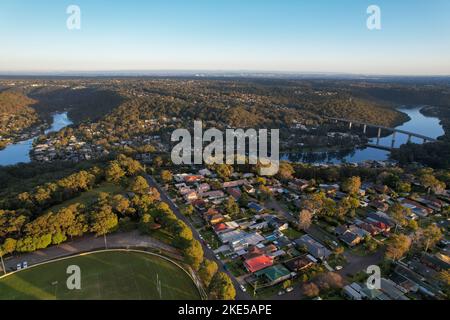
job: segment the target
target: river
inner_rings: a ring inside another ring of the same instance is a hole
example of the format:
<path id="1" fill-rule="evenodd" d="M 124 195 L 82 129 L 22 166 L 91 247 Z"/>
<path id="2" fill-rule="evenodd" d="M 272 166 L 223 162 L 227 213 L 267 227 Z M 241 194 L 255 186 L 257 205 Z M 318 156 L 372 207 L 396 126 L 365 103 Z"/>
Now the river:
<path id="1" fill-rule="evenodd" d="M 324 163 L 361 162 L 365 160 L 387 160 L 389 157 L 389 151 L 368 147 L 352 150 L 346 150 L 335 152 L 303 152 L 286 154 L 282 154 L 281 158 L 295 162 Z M 410 120 L 396 128 L 435 138 L 437 138 L 445 133 L 437 117 L 426 117 L 420 111 L 421 107 L 415 107 L 413 108 L 399 108 L 398 110 L 409 115 Z M 0 151 L 0 165 L 13 165 L 21 162 L 26 163 L 30 162 L 30 158 L 29 154 L 35 137 L 31 139 L 7 146 L 4 150 Z M 67 112 L 54 114 L 52 126 L 45 133 L 56 132 L 72 123 L 68 117 Z M 396 139 L 395 148 L 407 142 L 407 136 L 402 134 L 397 134 Z M 391 144 L 392 136 L 390 135 L 380 139 L 381 145 L 390 146 Z M 412 138 L 412 142 L 418 143 L 422 143 L 421 139 Z M 369 141 L 376 144 L 376 137 Z"/>
<path id="2" fill-rule="evenodd" d="M 368 160 L 388 160 L 390 152 L 385 150 L 369 147 L 365 147 L 348 151 L 328 152 L 301 152 L 297 153 L 283 154 L 281 158 L 295 162 L 324 163 L 356 163 Z M 411 119 L 402 125 L 395 127 L 398 129 L 404 130 L 423 135 L 428 137 L 435 138 L 443 135 L 444 131 L 438 118 L 424 116 L 420 111 L 422 107 L 417 107 L 409 108 L 403 107 L 397 109 L 407 114 Z M 398 147 L 403 144 L 407 143 L 408 138 L 406 135 L 397 133 L 394 146 Z M 392 135 L 380 138 L 380 144 L 386 146 L 391 146 Z M 423 140 L 412 137 L 411 143 L 423 143 Z M 369 140 L 372 143 L 376 143 L 376 137 Z"/>
<path id="3" fill-rule="evenodd" d="M 6 148 L 0 151 L 0 166 L 12 165 L 20 163 L 26 163 L 30 162 L 30 152 L 32 148 L 33 142 L 37 137 L 33 137 L 33 138 L 13 144 L 8 145 Z M 56 132 L 67 126 L 72 124 L 72 121 L 68 117 L 67 111 L 61 113 L 57 113 L 53 115 L 53 122 L 50 128 L 45 131 L 46 134 L 52 132 Z"/>

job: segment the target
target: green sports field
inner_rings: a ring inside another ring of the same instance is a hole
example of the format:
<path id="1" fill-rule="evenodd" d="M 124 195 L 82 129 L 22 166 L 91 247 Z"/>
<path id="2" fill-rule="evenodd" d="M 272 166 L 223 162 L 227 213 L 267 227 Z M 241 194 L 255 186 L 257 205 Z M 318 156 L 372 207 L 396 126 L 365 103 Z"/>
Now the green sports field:
<path id="1" fill-rule="evenodd" d="M 0 300 L 11 299 L 43 299 L 47 300 L 56 299 L 61 300 L 84 299 L 100 300 L 135 299 L 145 300 L 160 299 L 170 300 L 177 299 L 201 299 L 198 291 L 191 278 L 182 270 L 172 263 L 161 258 L 143 253 L 131 252 L 101 252 L 92 254 L 80 256 L 39 266 L 22 271 L 0 280 Z M 81 290 L 68 290 L 66 283 L 69 276 L 66 272 L 69 265 L 78 265 L 81 270 Z M 161 297 L 157 287 L 157 277 L 160 281 Z"/>

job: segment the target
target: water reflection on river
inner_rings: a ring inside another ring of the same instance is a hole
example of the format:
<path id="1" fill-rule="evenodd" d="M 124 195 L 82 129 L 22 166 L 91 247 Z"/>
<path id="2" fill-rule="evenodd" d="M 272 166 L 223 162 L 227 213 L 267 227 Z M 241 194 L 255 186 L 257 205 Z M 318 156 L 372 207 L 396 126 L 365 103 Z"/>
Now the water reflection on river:
<path id="1" fill-rule="evenodd" d="M 30 156 L 29 154 L 32 148 L 33 142 L 37 137 L 33 137 L 33 138 L 13 144 L 9 145 L 4 149 L 0 151 L 0 166 L 8 165 L 12 165 L 20 163 L 26 163 L 30 162 Z M 56 132 L 69 125 L 73 122 L 68 118 L 67 111 L 62 113 L 58 113 L 53 115 L 53 121 L 52 126 L 44 133 Z"/>
<path id="2" fill-rule="evenodd" d="M 368 147 L 365 147 L 360 149 L 344 150 L 336 152 L 301 152 L 297 153 L 283 154 L 280 158 L 296 162 L 321 163 L 361 162 L 365 160 L 387 160 L 389 157 L 389 151 Z M 421 107 L 413 108 L 399 108 L 398 110 L 409 115 L 411 120 L 400 126 L 395 128 L 412 132 L 433 138 L 436 138 L 443 135 L 444 131 L 439 122 L 439 119 L 435 117 L 425 117 L 420 111 Z M 403 144 L 407 143 L 408 138 L 406 135 L 397 133 L 394 146 L 397 147 Z M 380 138 L 380 144 L 386 146 L 391 146 L 392 135 Z M 416 143 L 422 143 L 422 140 L 413 137 L 411 142 Z M 374 138 L 369 141 L 375 144 L 377 139 Z"/>
<path id="3" fill-rule="evenodd" d="M 282 159 L 287 159 L 294 162 L 323 163 L 360 162 L 366 160 L 386 160 L 389 156 L 389 151 L 369 147 L 365 147 L 360 149 L 345 150 L 334 152 L 305 152 L 285 154 L 280 155 Z M 420 107 L 415 108 L 400 108 L 399 110 L 408 114 L 411 120 L 396 128 L 424 135 L 433 138 L 437 138 L 445 133 L 437 118 L 433 117 L 427 117 L 420 113 Z M 29 154 L 34 138 L 28 140 L 7 146 L 4 150 L 0 151 L 0 165 L 12 165 L 22 162 L 26 163 L 31 161 Z M 51 127 L 46 133 L 58 131 L 72 123 L 68 117 L 66 112 L 53 115 L 53 123 Z M 407 136 L 402 134 L 397 134 L 395 146 L 397 147 L 407 142 Z M 387 146 L 391 145 L 392 135 L 380 139 L 381 144 Z M 411 142 L 422 143 L 420 139 L 413 138 Z M 376 144 L 376 138 L 372 138 L 371 142 Z"/>

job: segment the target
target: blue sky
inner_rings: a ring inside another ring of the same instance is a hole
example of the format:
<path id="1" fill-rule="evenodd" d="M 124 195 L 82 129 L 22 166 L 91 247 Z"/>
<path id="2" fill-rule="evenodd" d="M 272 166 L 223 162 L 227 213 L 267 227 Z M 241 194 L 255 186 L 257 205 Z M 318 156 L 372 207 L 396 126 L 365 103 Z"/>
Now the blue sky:
<path id="1" fill-rule="evenodd" d="M 168 70 L 242 70 L 308 72 L 335 72 L 377 74 L 391 74 L 450 75 L 450 0 L 339 0 L 146 0 L 109 1 L 99 0 L 0 0 L 0 72 L 13 71 L 30 72 L 45 71 Z M 371 31 L 366 28 L 367 8 L 371 3 L 381 7 L 382 30 Z M 73 3 L 81 8 L 81 30 L 71 31 L 66 28 L 66 8 Z"/>

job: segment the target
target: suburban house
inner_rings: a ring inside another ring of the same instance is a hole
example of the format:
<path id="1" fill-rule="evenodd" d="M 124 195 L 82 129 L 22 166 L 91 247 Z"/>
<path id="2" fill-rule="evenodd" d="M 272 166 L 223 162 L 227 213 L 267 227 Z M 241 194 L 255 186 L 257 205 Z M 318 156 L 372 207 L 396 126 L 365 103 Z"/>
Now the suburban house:
<path id="1" fill-rule="evenodd" d="M 237 230 L 230 231 L 219 235 L 219 238 L 223 244 L 227 244 L 236 240 L 239 239 L 243 238 L 247 233 L 241 230 L 237 229 Z"/>
<path id="2" fill-rule="evenodd" d="M 346 285 L 343 289 L 343 293 L 348 299 L 353 300 L 361 300 L 366 296 L 363 292 L 361 287 L 360 287 L 358 283 L 355 282 L 350 285 Z M 359 290 L 358 288 L 359 286 Z"/>
<path id="3" fill-rule="evenodd" d="M 262 221 L 258 222 L 255 222 L 248 226 L 248 229 L 253 230 L 260 230 L 267 229 L 269 227 L 269 223 L 266 221 Z"/>
<path id="4" fill-rule="evenodd" d="M 257 214 L 258 213 L 261 213 L 264 209 L 263 207 L 258 204 L 253 202 L 249 202 L 248 204 L 248 208 L 252 210 L 255 210 Z"/>
<path id="5" fill-rule="evenodd" d="M 379 211 L 380 211 L 384 212 L 388 210 L 389 206 L 387 203 L 380 200 L 374 200 L 370 202 L 369 205 Z"/>
<path id="6" fill-rule="evenodd" d="M 405 207 L 410 209 L 413 213 L 420 217 L 426 217 L 431 214 L 433 213 L 433 209 L 430 208 L 422 205 L 419 203 L 410 199 L 400 198 L 399 200 L 401 204 Z"/>
<path id="7" fill-rule="evenodd" d="M 221 214 L 218 214 L 214 215 L 208 216 L 209 220 L 209 222 L 213 225 L 220 223 L 224 221 L 224 216 Z"/>
<path id="8" fill-rule="evenodd" d="M 304 191 L 305 189 L 309 187 L 309 185 L 310 185 L 308 181 L 303 179 L 296 179 L 293 181 L 288 183 L 288 185 L 291 189 L 300 191 Z"/>
<path id="9" fill-rule="evenodd" d="M 224 189 L 238 187 L 244 185 L 248 183 L 248 181 L 244 179 L 240 180 L 238 180 L 226 182 L 224 182 L 222 186 Z"/>
<path id="10" fill-rule="evenodd" d="M 247 251 L 247 252 L 244 256 L 244 258 L 245 260 L 257 257 L 264 254 L 265 253 L 259 245 L 255 246 L 250 246 Z"/>
<path id="11" fill-rule="evenodd" d="M 367 213 L 367 217 L 372 219 L 376 221 L 378 221 L 390 226 L 394 226 L 395 224 L 394 220 L 389 216 L 386 213 L 379 211 L 375 212 L 369 212 Z"/>
<path id="12" fill-rule="evenodd" d="M 229 188 L 226 190 L 228 194 L 232 196 L 235 200 L 238 200 L 241 196 L 241 190 L 240 192 L 239 188 L 235 187 L 236 188 Z"/>
<path id="13" fill-rule="evenodd" d="M 335 194 L 339 189 L 339 185 L 337 184 L 331 184 L 333 185 L 327 184 L 321 184 L 320 183 L 319 188 L 327 194 Z"/>
<path id="14" fill-rule="evenodd" d="M 205 208 L 206 202 L 202 199 L 198 199 L 191 201 L 191 203 L 195 208 L 201 212 L 203 212 L 207 209 Z"/>
<path id="15" fill-rule="evenodd" d="M 236 252 L 258 244 L 266 239 L 257 232 L 252 233 L 248 233 L 244 231 L 240 230 L 234 230 L 232 231 L 226 232 L 219 235 L 218 234 L 219 238 L 223 244 L 227 244 Z"/>
<path id="16" fill-rule="evenodd" d="M 229 243 L 231 247 L 235 252 L 250 247 L 248 246 L 256 245 L 265 240 L 265 238 L 258 233 L 254 232 L 256 233 L 246 233 L 241 237 L 232 241 Z"/>
<path id="17" fill-rule="evenodd" d="M 212 173 L 209 169 L 205 168 L 200 170 L 199 169 L 198 173 L 203 176 L 208 176 L 208 177 L 212 175 Z"/>
<path id="18" fill-rule="evenodd" d="M 351 247 L 355 246 L 361 242 L 363 238 L 362 238 L 358 235 L 348 230 L 349 231 L 344 232 L 344 234 L 340 235 L 339 238 L 342 241 L 348 246 Z"/>
<path id="19" fill-rule="evenodd" d="M 417 291 L 433 299 L 440 296 L 440 289 L 433 286 L 428 283 L 424 277 L 404 264 L 396 263 L 396 266 L 394 270 L 394 274 L 401 276 L 400 279 L 406 279 L 410 281 L 417 286 Z"/>
<path id="20" fill-rule="evenodd" d="M 213 227 L 216 234 L 219 234 L 225 232 L 229 230 L 229 228 L 226 224 L 221 222 L 222 223 L 215 224 Z"/>
<path id="21" fill-rule="evenodd" d="M 274 285 L 276 284 L 284 281 L 291 278 L 291 274 L 289 270 L 281 264 L 277 264 L 266 268 L 256 272 L 254 274 L 257 278 L 262 279 L 263 279 L 264 283 L 268 284 L 269 285 Z"/>
<path id="22" fill-rule="evenodd" d="M 213 190 L 215 191 L 210 191 L 202 193 L 201 196 L 204 198 L 211 199 L 209 200 L 217 199 L 225 197 L 225 195 L 223 191 L 219 190 Z"/>
<path id="23" fill-rule="evenodd" d="M 264 218 L 267 222 L 270 227 L 276 230 L 282 231 L 288 229 L 289 226 L 287 222 L 282 220 L 276 216 L 270 215 L 265 215 Z"/>
<path id="24" fill-rule="evenodd" d="M 352 247 L 360 243 L 366 236 L 370 235 L 372 234 L 368 231 L 355 225 L 352 225 L 348 227 L 346 225 L 342 225 L 335 228 L 335 232 L 338 236 L 340 240 L 344 242 L 347 246 Z"/>
<path id="25" fill-rule="evenodd" d="M 243 190 L 249 194 L 251 194 L 255 193 L 255 190 L 253 186 L 249 185 L 245 185 L 241 188 L 243 188 Z"/>
<path id="26" fill-rule="evenodd" d="M 200 184 L 197 188 L 197 191 L 200 193 L 204 193 L 209 191 L 211 189 L 210 185 L 206 183 L 204 183 Z"/>
<path id="27" fill-rule="evenodd" d="M 428 253 L 423 253 L 421 256 L 421 261 L 426 265 L 438 271 L 446 270 L 450 270 L 450 257 L 441 253 L 437 253 L 433 255 Z"/>
<path id="28" fill-rule="evenodd" d="M 190 202 L 197 199 L 198 197 L 198 195 L 196 191 L 191 191 L 189 192 L 184 195 L 184 199 L 188 202 Z"/>
<path id="29" fill-rule="evenodd" d="M 268 256 L 268 255 L 263 254 L 246 260 L 244 261 L 244 265 L 249 272 L 254 273 L 258 271 L 273 265 L 273 258 Z"/>
<path id="30" fill-rule="evenodd" d="M 355 223 L 357 224 L 356 225 L 370 233 L 373 237 L 383 231 L 381 230 L 374 225 L 363 221 L 359 221 Z"/>
<path id="31" fill-rule="evenodd" d="M 303 235 L 303 236 L 295 240 L 296 245 L 301 246 L 306 246 L 307 249 L 310 254 L 316 258 L 321 260 L 325 259 L 329 256 L 331 255 L 331 251 L 327 249 L 327 248 L 317 241 L 312 238 L 311 236 L 307 235 Z"/>
<path id="32" fill-rule="evenodd" d="M 184 180 L 186 183 L 190 183 L 199 182 L 205 178 L 201 175 L 186 175 L 185 177 L 184 175 Z"/>
<path id="33" fill-rule="evenodd" d="M 305 270 L 312 266 L 317 260 L 312 257 L 312 256 L 305 254 L 306 255 L 299 256 L 292 259 L 283 263 L 291 272 L 297 272 Z"/>

